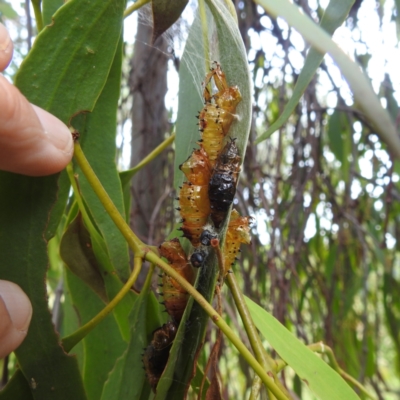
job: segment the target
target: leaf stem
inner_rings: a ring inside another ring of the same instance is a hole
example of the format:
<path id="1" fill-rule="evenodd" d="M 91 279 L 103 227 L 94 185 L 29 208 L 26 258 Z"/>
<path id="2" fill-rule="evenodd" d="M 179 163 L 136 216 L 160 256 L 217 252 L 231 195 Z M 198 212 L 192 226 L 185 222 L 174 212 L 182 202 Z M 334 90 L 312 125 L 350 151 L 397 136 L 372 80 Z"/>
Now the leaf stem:
<path id="1" fill-rule="evenodd" d="M 171 136 L 166 139 L 158 146 L 153 150 L 134 167 L 128 170 L 124 171 L 124 174 L 130 174 L 131 176 L 135 175 L 138 171 L 150 162 L 166 149 L 168 146 L 174 142 L 176 135 L 174 132 Z"/>
<path id="2" fill-rule="evenodd" d="M 288 400 L 289 398 L 281 390 L 270 375 L 263 368 L 239 338 L 215 310 L 197 290 L 171 267 L 154 253 L 150 251 L 145 254 L 146 260 L 157 265 L 165 272 L 175 280 L 191 295 L 206 312 L 212 320 L 221 330 L 259 376 L 268 389 L 273 393 L 278 400 Z"/>
<path id="3" fill-rule="evenodd" d="M 285 388 L 279 379 L 276 374 L 276 365 L 274 369 L 273 367 L 275 363 L 265 350 L 263 346 L 259 335 L 245 301 L 234 274 L 233 272 L 227 274 L 226 279 L 229 288 L 233 297 L 236 306 L 239 312 L 256 359 L 267 371 L 270 376 L 272 376 L 276 384 L 282 392 L 289 396 Z"/>
<path id="4" fill-rule="evenodd" d="M 121 215 L 109 196 L 91 167 L 82 150 L 79 142 L 76 142 L 74 146 L 74 155 L 75 159 L 85 176 L 94 191 L 103 205 L 105 209 L 112 219 L 127 241 L 128 244 L 137 256 L 143 256 L 142 248 L 145 246 L 136 235 L 132 231 L 129 226 Z"/>
<path id="5" fill-rule="evenodd" d="M 31 0 L 32 5 L 34 10 L 36 25 L 39 34 L 41 32 L 44 26 L 42 13 L 41 10 L 41 0 Z"/>
<path id="6" fill-rule="evenodd" d="M 113 300 L 107 305 L 103 311 L 107 310 L 107 314 L 112 311 L 113 307 L 120 301 L 123 296 L 116 301 L 117 296 L 120 297 L 120 293 L 125 289 L 124 295 L 134 283 L 141 268 L 141 261 L 143 257 L 148 261 L 159 266 L 165 272 L 180 284 L 199 304 L 211 318 L 214 323 L 218 326 L 246 360 L 268 388 L 275 396 L 279 400 L 287 400 L 289 399 L 276 384 L 272 378 L 257 361 L 235 333 L 231 329 L 227 324 L 206 300 L 190 283 L 159 257 L 147 246 L 139 240 L 130 228 L 115 206 L 98 179 L 87 160 L 78 142 L 74 145 L 75 152 L 74 156 L 78 164 L 92 188 L 116 225 L 126 239 L 129 245 L 135 253 L 135 259 L 134 269 L 128 281 L 123 288 Z M 65 338 L 65 345 L 67 349 L 70 349 L 86 335 L 88 331 L 82 332 L 79 337 L 78 334 L 87 324 L 69 337 Z M 98 316 L 104 314 L 101 313 L 92 320 L 99 318 Z M 76 339 L 70 337 L 77 335 Z M 93 324 L 90 329 L 94 329 Z"/>
<path id="7" fill-rule="evenodd" d="M 78 343 L 104 319 L 107 315 L 111 313 L 116 306 L 124 297 L 129 291 L 135 283 L 138 276 L 140 272 L 142 265 L 142 258 L 137 256 L 134 259 L 134 267 L 131 274 L 129 278 L 122 288 L 114 298 L 107 304 L 105 308 L 101 311 L 93 318 L 80 328 L 72 334 L 62 339 L 62 345 L 65 351 L 70 352 L 74 346 Z"/>
<path id="8" fill-rule="evenodd" d="M 81 213 L 83 217 L 85 223 L 89 230 L 93 232 L 93 231 L 97 231 L 93 224 L 91 219 L 88 214 L 87 210 L 84 204 L 74 173 L 72 163 L 69 163 L 66 168 L 67 174 L 69 178 L 74 193 L 75 199 L 78 205 L 79 210 Z"/>
<path id="9" fill-rule="evenodd" d="M 137 0 L 137 1 L 127 8 L 124 12 L 124 18 L 128 17 L 130 15 L 135 11 L 139 9 L 145 5 L 146 4 L 150 2 L 150 0 Z"/>

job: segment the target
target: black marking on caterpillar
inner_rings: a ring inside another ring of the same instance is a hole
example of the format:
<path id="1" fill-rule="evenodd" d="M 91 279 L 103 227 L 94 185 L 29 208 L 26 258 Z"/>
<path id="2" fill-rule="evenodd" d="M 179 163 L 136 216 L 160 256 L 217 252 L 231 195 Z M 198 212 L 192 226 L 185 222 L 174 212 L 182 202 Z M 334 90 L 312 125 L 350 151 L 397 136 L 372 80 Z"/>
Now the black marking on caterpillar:
<path id="1" fill-rule="evenodd" d="M 241 159 L 234 139 L 227 143 L 218 158 L 211 177 L 208 190 L 211 210 L 211 218 L 216 228 L 219 228 L 221 224 L 225 219 L 235 196 L 237 181 L 240 170 Z"/>
<path id="2" fill-rule="evenodd" d="M 154 392 L 156 392 L 156 387 L 168 361 L 169 354 L 173 341 L 175 338 L 177 330 L 177 326 L 173 321 L 169 321 L 161 327 L 157 329 L 153 332 L 153 339 L 147 348 L 146 346 L 142 359 L 147 378 Z"/>
<path id="3" fill-rule="evenodd" d="M 190 295 L 178 282 L 166 274 L 164 272 L 162 279 L 164 304 L 168 313 L 176 323 L 179 323 L 181 319 Z M 185 253 L 178 239 L 176 238 L 163 243 L 159 247 L 159 251 L 160 255 L 166 258 L 171 267 L 190 283 L 193 284 L 195 279 L 195 272 L 188 261 Z"/>
<path id="4" fill-rule="evenodd" d="M 222 71 L 220 66 L 217 62 L 215 67 L 207 74 L 204 84 L 204 92 L 205 106 L 200 112 L 198 117 L 199 121 L 199 129 L 202 139 L 201 146 L 208 154 L 211 166 L 213 167 L 222 148 L 224 138 L 227 134 L 235 116 L 236 107 L 242 98 L 238 86 L 233 86 L 229 87 L 225 75 Z M 213 80 L 218 91 L 212 95 L 206 86 Z"/>
<path id="5" fill-rule="evenodd" d="M 211 211 L 208 193 L 208 186 L 211 175 L 211 167 L 206 152 L 202 149 L 198 149 L 193 151 L 189 158 L 179 167 L 188 180 L 182 184 L 179 196 L 179 206 L 183 224 L 182 227 L 183 235 L 188 238 L 194 247 L 200 246 L 200 236 L 206 223 Z"/>

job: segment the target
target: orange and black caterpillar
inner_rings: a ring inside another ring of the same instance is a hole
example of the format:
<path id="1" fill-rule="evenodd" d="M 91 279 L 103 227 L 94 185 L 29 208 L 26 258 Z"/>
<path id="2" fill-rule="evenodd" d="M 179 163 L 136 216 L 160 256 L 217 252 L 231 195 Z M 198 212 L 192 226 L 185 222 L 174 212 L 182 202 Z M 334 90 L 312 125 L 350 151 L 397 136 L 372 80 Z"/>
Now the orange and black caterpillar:
<path id="1" fill-rule="evenodd" d="M 231 213 L 227 231 L 226 233 L 224 249 L 224 259 L 225 275 L 234 263 L 237 255 L 240 250 L 240 246 L 242 243 L 249 244 L 251 240 L 250 233 L 250 226 L 252 218 L 247 216 L 248 217 L 241 217 L 239 213 L 234 208 Z"/>
<path id="2" fill-rule="evenodd" d="M 200 236 L 211 212 L 208 194 L 208 186 L 211 175 L 211 167 L 206 153 L 203 148 L 193 151 L 190 157 L 182 164 L 179 167 L 186 177 L 188 181 L 183 183 L 178 197 L 179 203 L 179 210 L 181 215 L 183 224 L 181 228 L 184 237 L 188 238 L 194 247 L 200 246 Z"/>
<path id="3" fill-rule="evenodd" d="M 179 323 L 181 319 L 190 295 L 188 293 L 178 282 L 166 274 L 164 272 L 162 279 L 162 292 L 164 299 L 163 305 L 164 304 L 168 313 L 176 323 Z M 159 251 L 160 255 L 166 258 L 171 267 L 190 283 L 193 284 L 195 277 L 195 271 L 192 266 L 188 261 L 185 253 L 178 239 L 176 238 L 163 243 L 159 247 Z"/>
<path id="4" fill-rule="evenodd" d="M 215 67 L 206 76 L 204 84 L 204 93 L 205 105 L 198 115 L 199 123 L 199 128 L 202 138 L 201 145 L 208 155 L 211 166 L 214 166 L 216 160 L 220 152 L 223 145 L 223 139 L 227 134 L 235 116 L 236 107 L 242 98 L 238 86 L 233 86 L 229 87 L 225 75 L 222 71 L 220 66 L 217 62 Z M 213 78 L 218 91 L 212 96 L 207 87 Z"/>
<path id="5" fill-rule="evenodd" d="M 227 143 L 218 158 L 213 171 L 209 184 L 208 194 L 209 196 L 211 211 L 211 218 L 216 228 L 219 228 L 221 224 L 225 219 L 232 203 L 236 192 L 236 186 L 238 177 L 240 170 L 241 159 L 234 139 Z"/>
<path id="6" fill-rule="evenodd" d="M 144 352 L 143 357 L 143 363 L 147 378 L 154 392 L 156 392 L 156 387 L 168 361 L 169 353 L 178 328 L 175 323 L 171 321 L 169 321 L 161 327 L 157 329 L 153 332 L 153 338 L 151 342 Z"/>

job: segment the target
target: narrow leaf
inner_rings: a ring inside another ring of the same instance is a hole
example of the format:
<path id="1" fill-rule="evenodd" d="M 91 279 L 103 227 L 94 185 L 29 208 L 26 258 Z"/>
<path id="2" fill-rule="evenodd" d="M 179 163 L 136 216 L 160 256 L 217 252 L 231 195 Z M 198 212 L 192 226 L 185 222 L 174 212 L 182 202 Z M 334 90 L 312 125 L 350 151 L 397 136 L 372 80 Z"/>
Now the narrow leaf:
<path id="1" fill-rule="evenodd" d="M 268 129 L 268 130 L 257 139 L 257 143 L 258 143 L 268 138 L 271 134 L 277 130 L 284 124 L 285 124 L 297 105 L 301 97 L 322 61 L 324 57 L 325 53 L 322 53 L 313 48 L 311 48 L 308 54 L 303 68 L 296 83 L 292 96 L 279 117 Z M 343 23 L 349 12 L 355 0 L 346 0 L 341 2 L 331 1 L 326 9 L 322 18 L 320 26 L 328 33 L 332 35 L 339 26 Z"/>
<path id="2" fill-rule="evenodd" d="M 320 400 L 360 400 L 356 394 L 340 376 L 340 375 L 325 363 L 322 359 L 309 349 L 301 342 L 278 321 L 274 317 L 251 300 L 246 297 L 246 301 L 253 319 L 258 329 L 284 361 L 288 364 L 316 395 Z"/>
<path id="3" fill-rule="evenodd" d="M 379 99 L 373 90 L 370 82 L 358 65 L 349 58 L 330 37 L 325 31 L 318 26 L 308 17 L 300 12 L 299 8 L 287 0 L 276 1 L 272 0 L 255 0 L 257 3 L 274 16 L 280 16 L 286 19 L 289 24 L 297 29 L 302 35 L 314 48 L 322 53 L 328 52 L 338 65 L 353 92 L 357 105 L 362 109 L 366 116 L 372 123 L 377 131 L 396 156 L 400 158 L 400 141 L 395 127 L 388 113 L 382 106 Z"/>

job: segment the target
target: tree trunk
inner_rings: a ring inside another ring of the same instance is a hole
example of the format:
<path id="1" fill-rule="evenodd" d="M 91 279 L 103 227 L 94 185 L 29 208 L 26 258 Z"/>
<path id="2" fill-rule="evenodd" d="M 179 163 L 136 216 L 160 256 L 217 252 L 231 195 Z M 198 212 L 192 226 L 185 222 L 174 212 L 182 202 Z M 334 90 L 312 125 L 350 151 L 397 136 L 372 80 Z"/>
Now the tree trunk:
<path id="1" fill-rule="evenodd" d="M 139 22 L 130 73 L 130 88 L 133 95 L 132 118 L 131 166 L 135 166 L 140 161 L 165 139 L 165 135 L 169 128 L 167 113 L 164 100 L 167 89 L 167 68 L 168 60 L 166 40 L 162 37 L 157 40 L 155 45 L 151 46 L 152 28 Z M 139 171 L 132 181 L 132 195 L 131 226 L 135 233 L 145 242 L 151 244 L 158 244 L 163 240 L 164 230 L 163 221 L 158 215 L 162 200 L 168 197 L 166 191 L 166 157 L 165 153 L 155 159 L 148 165 Z"/>

